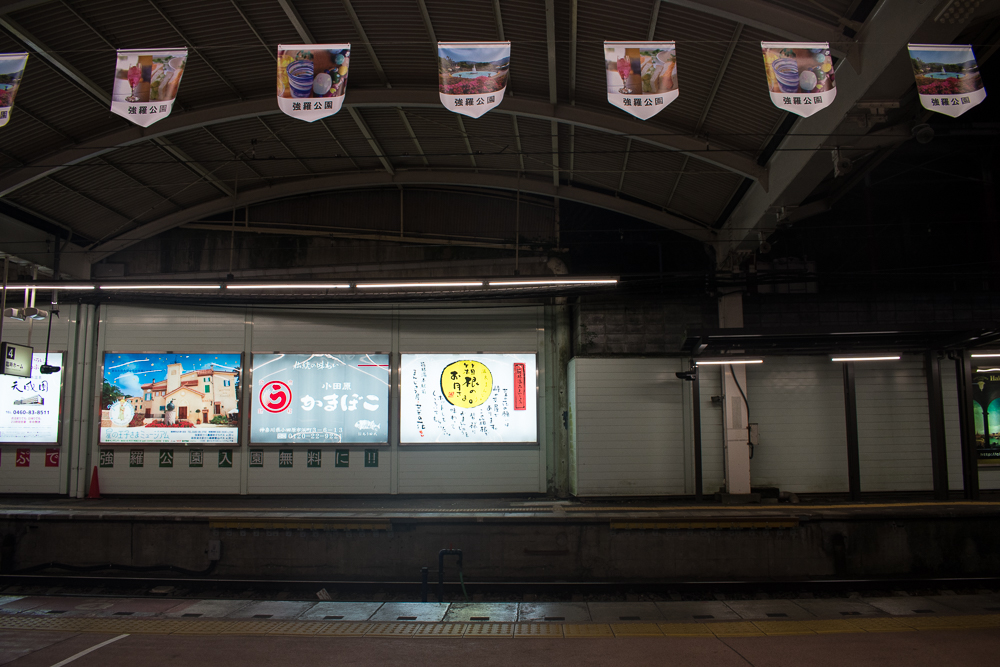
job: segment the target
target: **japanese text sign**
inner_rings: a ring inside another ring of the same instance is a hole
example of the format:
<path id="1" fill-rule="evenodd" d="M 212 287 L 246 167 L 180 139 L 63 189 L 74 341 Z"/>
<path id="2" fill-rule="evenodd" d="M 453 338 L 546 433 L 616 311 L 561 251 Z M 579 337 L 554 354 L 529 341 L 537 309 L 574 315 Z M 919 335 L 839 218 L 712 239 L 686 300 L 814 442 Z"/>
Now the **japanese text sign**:
<path id="1" fill-rule="evenodd" d="M 45 360 L 45 353 L 36 353 L 31 356 L 32 373 L 30 377 L 0 376 L 0 443 L 58 443 L 62 371 L 42 375 L 38 370 Z M 48 364 L 62 367 L 62 354 L 49 352 Z"/>
<path id="2" fill-rule="evenodd" d="M 309 444 L 384 443 L 388 441 L 389 417 L 389 356 L 385 354 L 255 354 L 253 358 L 253 380 L 250 442 L 256 444 Z"/>
<path id="3" fill-rule="evenodd" d="M 14 53 L 12 54 L 0 54 L 0 127 L 5 126 L 9 121 L 16 93 L 24 73 L 28 53 Z"/>
<path id="4" fill-rule="evenodd" d="M 474 118 L 478 118 L 501 103 L 509 78 L 510 42 L 464 43 L 446 43 L 438 42 L 439 75 L 439 95 L 442 105 L 451 111 Z"/>
<path id="5" fill-rule="evenodd" d="M 111 111 L 142 127 L 146 127 L 170 115 L 187 62 L 187 49 L 159 49 L 119 50 L 112 93 Z"/>
<path id="6" fill-rule="evenodd" d="M 342 107 L 346 90 L 351 53 L 349 44 L 313 44 L 309 45 L 279 45 L 277 55 L 277 99 L 280 110 L 293 118 L 311 122 L 337 113 Z"/>
<path id="7" fill-rule="evenodd" d="M 975 56 L 970 45 L 950 45 L 908 44 L 908 50 L 921 104 L 926 109 L 956 118 L 986 99 L 986 92 Z"/>
<path id="8" fill-rule="evenodd" d="M 609 103 L 643 120 L 650 118 L 661 111 L 679 96 L 676 62 L 676 48 L 674 42 L 604 42 L 607 94 Z"/>
<path id="9" fill-rule="evenodd" d="M 801 43 L 781 42 L 761 42 L 767 80 L 772 102 L 780 109 L 805 117 L 810 116 L 833 103 L 836 96 L 835 74 L 829 44 L 825 42 L 805 42 Z"/>

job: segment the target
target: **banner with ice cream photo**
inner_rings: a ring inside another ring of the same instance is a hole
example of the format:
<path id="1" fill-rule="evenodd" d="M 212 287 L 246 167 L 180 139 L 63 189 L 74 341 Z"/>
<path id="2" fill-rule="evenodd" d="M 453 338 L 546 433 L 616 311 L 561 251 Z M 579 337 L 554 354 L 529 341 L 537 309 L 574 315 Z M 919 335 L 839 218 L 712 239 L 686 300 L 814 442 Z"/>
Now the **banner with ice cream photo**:
<path id="1" fill-rule="evenodd" d="M 146 127 L 170 114 L 187 61 L 187 48 L 153 50 L 147 49 L 117 51 L 117 62 L 112 94 L 111 111 L 142 127 Z"/>
<path id="2" fill-rule="evenodd" d="M 676 62 L 676 42 L 666 42 L 604 42 L 608 99 L 611 104 L 645 121 L 658 113 L 679 96 Z"/>
<path id="3" fill-rule="evenodd" d="M 825 42 L 805 42 L 801 43 L 781 42 L 761 42 L 768 85 L 772 101 L 778 108 L 805 117 L 810 116 L 833 103 L 836 96 L 835 75 L 829 44 Z"/>
<path id="4" fill-rule="evenodd" d="M 280 110 L 293 118 L 311 122 L 336 114 L 342 107 L 346 90 L 350 57 L 350 44 L 314 44 L 310 45 L 279 45 L 277 55 L 277 97 Z"/>
<path id="5" fill-rule="evenodd" d="M 987 95 L 975 56 L 970 45 L 951 45 L 909 44 L 908 48 L 921 105 L 926 109 L 953 117 L 957 117 L 984 101 Z"/>
<path id="6" fill-rule="evenodd" d="M 15 53 L 13 54 L 0 54 L 0 127 L 5 126 L 9 121 L 16 93 L 24 72 L 28 55 L 27 53 Z"/>
<path id="7" fill-rule="evenodd" d="M 461 43 L 446 43 L 438 42 L 439 68 L 439 96 L 442 104 L 451 111 L 474 118 L 478 118 L 501 103 L 509 76 L 510 52 L 510 42 Z"/>

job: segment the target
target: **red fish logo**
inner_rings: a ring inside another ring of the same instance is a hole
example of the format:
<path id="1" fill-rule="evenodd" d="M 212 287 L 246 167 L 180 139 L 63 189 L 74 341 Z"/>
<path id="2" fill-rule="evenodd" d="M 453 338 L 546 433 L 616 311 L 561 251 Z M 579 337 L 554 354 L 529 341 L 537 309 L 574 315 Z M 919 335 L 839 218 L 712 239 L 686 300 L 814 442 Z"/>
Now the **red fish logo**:
<path id="1" fill-rule="evenodd" d="M 280 381 L 273 381 L 264 385 L 259 394 L 260 403 L 263 409 L 271 413 L 277 413 L 282 412 L 290 406 L 292 399 L 292 393 L 288 385 Z"/>

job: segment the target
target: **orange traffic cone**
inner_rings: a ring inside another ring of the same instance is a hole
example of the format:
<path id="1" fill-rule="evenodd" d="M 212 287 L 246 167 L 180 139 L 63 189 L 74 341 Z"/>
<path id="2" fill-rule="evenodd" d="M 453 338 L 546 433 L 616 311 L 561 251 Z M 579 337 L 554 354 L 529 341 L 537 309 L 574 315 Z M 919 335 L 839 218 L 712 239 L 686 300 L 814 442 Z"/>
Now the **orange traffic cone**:
<path id="1" fill-rule="evenodd" d="M 101 499 L 97 466 L 95 466 L 93 472 L 88 495 L 88 499 Z"/>

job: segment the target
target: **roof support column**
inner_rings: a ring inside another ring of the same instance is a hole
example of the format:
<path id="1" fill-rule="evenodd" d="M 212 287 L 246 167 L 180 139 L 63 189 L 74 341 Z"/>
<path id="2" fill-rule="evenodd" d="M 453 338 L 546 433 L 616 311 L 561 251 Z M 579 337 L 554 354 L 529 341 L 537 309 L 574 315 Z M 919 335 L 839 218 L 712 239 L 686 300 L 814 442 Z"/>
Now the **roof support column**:
<path id="1" fill-rule="evenodd" d="M 750 470 L 750 431 L 747 393 L 746 366 L 742 364 L 725 364 L 721 368 L 723 403 L 722 408 L 725 487 L 726 493 L 732 495 L 745 495 L 751 493 Z M 743 328 L 743 294 L 738 292 L 719 297 L 719 328 Z"/>

